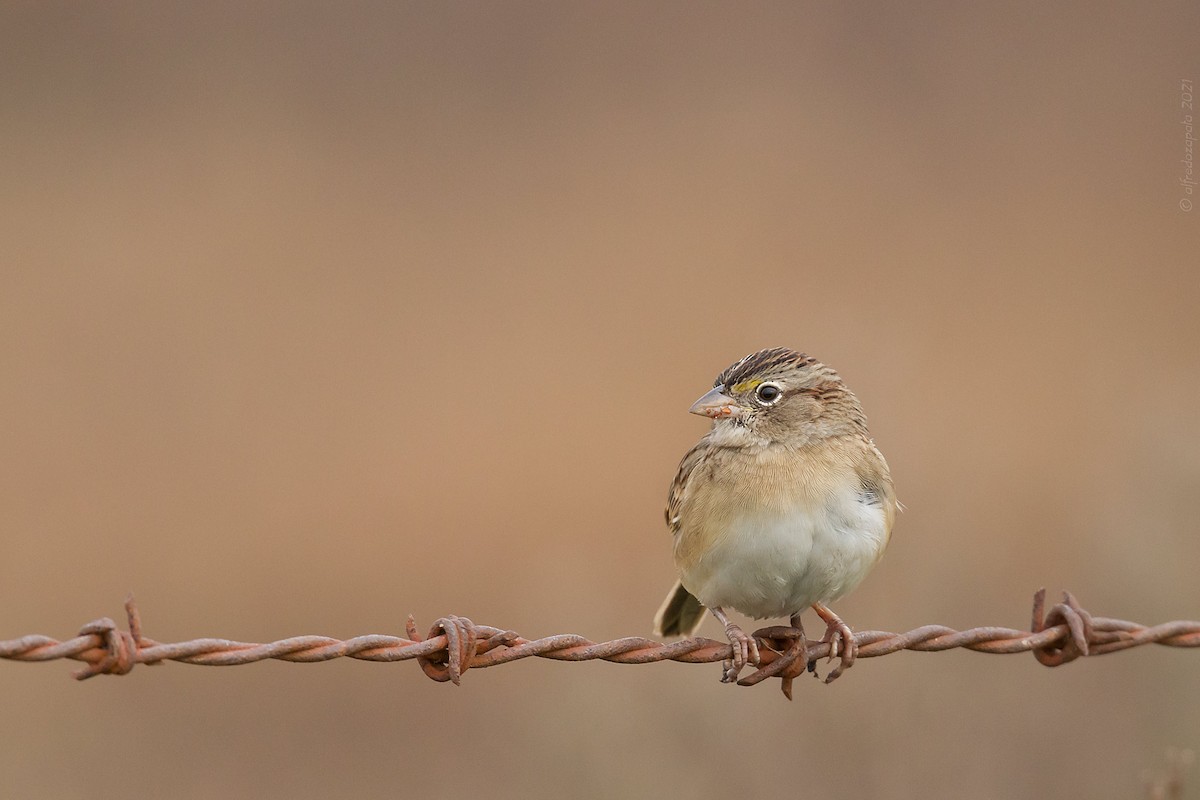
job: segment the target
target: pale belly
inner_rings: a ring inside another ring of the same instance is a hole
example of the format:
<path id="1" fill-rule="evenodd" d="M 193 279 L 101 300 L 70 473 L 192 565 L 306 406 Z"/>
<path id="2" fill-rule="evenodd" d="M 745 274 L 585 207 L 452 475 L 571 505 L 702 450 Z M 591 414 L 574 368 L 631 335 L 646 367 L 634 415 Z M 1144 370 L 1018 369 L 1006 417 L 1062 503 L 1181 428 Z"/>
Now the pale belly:
<path id="1" fill-rule="evenodd" d="M 827 498 L 825 505 L 804 504 L 785 509 L 742 509 L 715 523 L 717 530 L 683 530 L 676 542 L 676 554 L 683 585 L 707 607 L 732 608 L 752 618 L 788 617 L 818 602 L 829 603 L 854 589 L 878 561 L 887 542 L 887 518 L 881 505 L 864 502 L 860 494 L 849 489 Z M 704 539 L 706 547 L 681 547 L 685 538 Z M 680 558 L 681 551 L 691 551 L 692 556 Z"/>

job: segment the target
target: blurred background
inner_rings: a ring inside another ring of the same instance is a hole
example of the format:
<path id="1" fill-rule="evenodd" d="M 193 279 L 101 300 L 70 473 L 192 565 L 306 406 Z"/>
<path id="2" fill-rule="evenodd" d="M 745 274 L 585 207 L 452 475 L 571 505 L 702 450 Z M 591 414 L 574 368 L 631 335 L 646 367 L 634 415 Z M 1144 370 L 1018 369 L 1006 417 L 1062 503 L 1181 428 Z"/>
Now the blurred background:
<path id="1" fill-rule="evenodd" d="M 166 642 L 205 636 L 264 641 L 300 634 L 400 633 L 410 612 L 422 628 L 450 613 L 536 637 L 569 631 L 597 640 L 644 634 L 674 575 L 662 509 L 678 460 L 708 425 L 685 411 L 728 363 L 762 346 L 793 345 L 837 367 L 862 400 L 906 506 L 881 567 L 837 609 L 855 628 L 901 631 L 926 624 L 1028 626 L 1033 591 L 1071 589 L 1093 613 L 1151 623 L 1200 617 L 1200 350 L 1200 210 L 1184 211 L 1182 82 L 1200 80 L 1197 3 L 1123 4 L 1098 15 L 1086 4 L 664 4 L 449 3 L 213 4 L 8 4 L 0 15 L 0 443 L 0 640 L 38 632 L 65 639 L 136 592 L 148 636 Z M 467 674 L 461 687 L 431 683 L 414 664 L 263 664 L 220 670 L 172 664 L 77 684 L 68 665 L 0 663 L 0 770 L 9 797 L 100 798 L 134 782 L 179 797 L 490 793 L 491 797 L 756 796 L 774 792 L 881 797 L 1138 797 L 1168 747 L 1200 747 L 1200 662 L 1195 652 L 1148 648 L 1047 670 L 1030 657 L 908 653 L 862 662 L 832 687 L 802 679 L 789 705 L 773 681 L 751 690 L 719 685 L 719 666 L 570 664 L 532 661 Z"/>

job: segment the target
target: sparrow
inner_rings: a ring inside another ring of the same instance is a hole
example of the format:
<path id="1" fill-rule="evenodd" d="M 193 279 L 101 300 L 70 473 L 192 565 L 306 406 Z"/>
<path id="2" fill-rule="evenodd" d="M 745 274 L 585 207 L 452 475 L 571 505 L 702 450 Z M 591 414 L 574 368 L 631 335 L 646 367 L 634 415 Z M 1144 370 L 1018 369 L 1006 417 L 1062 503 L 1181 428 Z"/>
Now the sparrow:
<path id="1" fill-rule="evenodd" d="M 723 670 L 722 682 L 735 682 L 744 665 L 760 663 L 757 641 L 728 618 L 730 608 L 755 619 L 787 617 L 802 640 L 801 612 L 811 607 L 825 624 L 831 658 L 841 655 L 840 663 L 825 677 L 828 683 L 852 665 L 858 649 L 852 631 L 827 605 L 854 590 L 880 559 L 888 543 L 898 505 L 888 465 L 871 438 L 863 408 L 836 371 L 805 353 L 779 346 L 749 354 L 720 373 L 713 386 L 688 409 L 713 420 L 712 427 L 683 457 L 669 492 L 665 516 L 673 538 L 673 555 L 679 578 L 655 617 L 655 634 L 661 636 L 692 636 L 703 621 L 706 607 L 723 626 L 733 651 Z"/>

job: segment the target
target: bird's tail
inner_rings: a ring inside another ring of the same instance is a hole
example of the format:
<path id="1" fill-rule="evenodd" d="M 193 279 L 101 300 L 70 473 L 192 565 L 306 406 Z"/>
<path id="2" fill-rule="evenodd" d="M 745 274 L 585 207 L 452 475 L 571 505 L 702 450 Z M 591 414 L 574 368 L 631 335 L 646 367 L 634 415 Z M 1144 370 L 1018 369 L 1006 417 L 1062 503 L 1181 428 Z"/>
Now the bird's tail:
<path id="1" fill-rule="evenodd" d="M 685 589 L 681 582 L 677 581 L 655 616 L 654 629 L 655 636 L 692 636 L 700 626 L 704 618 L 704 607 L 699 600 Z"/>

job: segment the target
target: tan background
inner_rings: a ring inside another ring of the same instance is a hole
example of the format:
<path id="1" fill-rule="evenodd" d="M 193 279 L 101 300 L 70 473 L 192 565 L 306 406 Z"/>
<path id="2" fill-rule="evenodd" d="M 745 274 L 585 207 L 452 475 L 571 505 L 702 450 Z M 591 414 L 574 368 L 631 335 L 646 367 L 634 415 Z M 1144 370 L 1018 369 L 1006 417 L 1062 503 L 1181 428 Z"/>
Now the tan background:
<path id="1" fill-rule="evenodd" d="M 1200 80 L 1200 5 L 1185 3 L 1094 7 L 1039 3 L 846 8 L 823 4 L 449 4 L 94 6 L 9 5 L 0 24 L 0 364 L 0 639 L 38 632 L 65 638 L 136 591 L 149 635 L 161 640 L 399 633 L 409 612 L 423 625 L 452 612 L 534 636 L 573 631 L 597 639 L 644 633 L 673 573 L 660 509 L 679 458 L 706 426 L 684 411 L 727 363 L 756 348 L 788 343 L 835 365 L 863 400 L 906 506 L 883 566 L 838 610 L 859 629 L 1027 624 L 1033 590 L 1071 588 L 1094 612 L 1149 622 L 1200 618 L 1200 352 L 1200 210 L 1182 213 L 1180 79 Z M 429 682 L 413 664 L 263 664 L 223 670 L 173 665 L 75 684 L 67 664 L 0 664 L 0 774 L 9 797 L 118 797 L 145 786 L 175 797 L 459 796 L 621 796 L 1136 797 L 1167 746 L 1200 747 L 1200 652 L 1144 649 L 1049 671 L 1027 656 L 903 654 L 862 663 L 833 687 L 803 680 L 789 705 L 773 683 L 753 690 L 719 686 L 717 666 L 524 663 L 468 674 L 461 689 Z"/>

